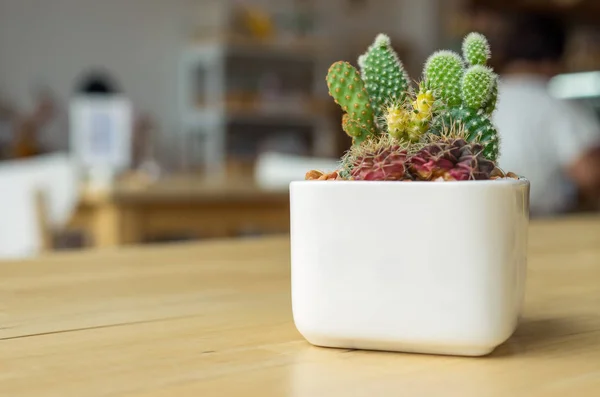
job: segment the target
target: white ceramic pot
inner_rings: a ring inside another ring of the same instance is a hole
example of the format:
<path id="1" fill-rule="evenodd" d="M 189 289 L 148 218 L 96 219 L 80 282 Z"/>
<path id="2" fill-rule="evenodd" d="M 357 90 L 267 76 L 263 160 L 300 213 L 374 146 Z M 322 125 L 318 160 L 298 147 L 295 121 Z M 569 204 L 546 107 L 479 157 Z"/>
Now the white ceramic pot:
<path id="1" fill-rule="evenodd" d="M 502 179 L 493 181 L 429 182 L 319 181 L 299 181 L 290 183 L 291 222 L 292 306 L 296 328 L 310 342 L 316 346 L 472 356 L 487 355 L 510 337 L 518 322 L 525 289 L 527 234 L 529 219 L 529 184 L 527 180 Z"/>

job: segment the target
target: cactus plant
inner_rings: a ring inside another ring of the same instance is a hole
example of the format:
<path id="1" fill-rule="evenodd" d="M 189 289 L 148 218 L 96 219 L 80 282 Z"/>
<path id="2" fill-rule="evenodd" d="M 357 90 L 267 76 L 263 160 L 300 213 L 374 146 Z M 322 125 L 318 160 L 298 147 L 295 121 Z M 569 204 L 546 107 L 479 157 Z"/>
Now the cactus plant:
<path id="1" fill-rule="evenodd" d="M 414 175 L 415 179 L 427 181 L 440 179 L 447 181 L 482 180 L 489 179 L 495 167 L 494 163 L 486 159 L 482 154 L 483 150 L 483 146 L 478 143 L 468 143 L 464 139 L 460 139 L 442 140 L 438 142 L 434 142 L 421 150 L 409 159 L 408 166 L 410 172 Z"/>
<path id="2" fill-rule="evenodd" d="M 486 115 L 491 116 L 495 109 L 498 93 L 498 76 L 489 68 L 484 68 L 491 56 L 491 51 L 490 46 L 485 36 L 476 32 L 472 32 L 464 38 L 462 47 L 464 59 L 472 66 L 469 70 L 474 74 L 479 73 L 486 81 L 486 86 L 480 89 L 482 93 L 487 92 L 487 80 L 491 78 L 491 90 L 488 98 L 482 104 L 466 103 L 471 107 L 484 109 Z M 463 79 L 463 94 L 464 96 L 465 86 Z M 480 94 L 486 97 L 487 94 Z"/>
<path id="3" fill-rule="evenodd" d="M 474 109 L 483 108 L 489 100 L 491 95 L 495 77 L 491 69 L 481 65 L 476 65 L 469 68 L 465 73 L 462 80 L 462 95 L 463 103 L 467 106 Z"/>
<path id="4" fill-rule="evenodd" d="M 408 148 L 404 145 L 396 141 L 391 137 L 387 136 L 377 140 L 372 140 L 366 141 L 362 146 L 354 146 L 346 153 L 342 159 L 342 169 L 339 174 L 347 179 L 358 180 L 373 181 L 377 180 L 382 181 L 398 181 L 407 178 L 406 171 L 406 161 L 408 154 Z"/>
<path id="5" fill-rule="evenodd" d="M 492 90 L 489 98 L 485 104 L 483 106 L 484 111 L 487 116 L 490 117 L 492 116 L 496 108 L 497 101 L 498 95 L 498 78 L 495 74 L 493 77 Z"/>
<path id="6" fill-rule="evenodd" d="M 491 55 L 490 47 L 487 38 L 481 34 L 473 31 L 464 38 L 462 46 L 463 57 L 471 66 L 480 65 L 486 65 Z"/>
<path id="7" fill-rule="evenodd" d="M 425 65 L 424 72 L 424 77 L 427 88 L 433 91 L 436 99 L 440 99 L 447 103 L 448 106 L 457 106 L 461 104 L 461 83 L 464 72 L 464 63 L 460 56 L 454 52 L 446 50 L 442 50 L 437 52 L 430 56 Z"/>
<path id="8" fill-rule="evenodd" d="M 436 106 L 432 90 L 427 90 L 422 85 L 412 104 L 412 112 L 411 127 L 408 132 L 409 140 L 413 142 L 419 141 L 421 137 L 430 128 L 430 124 Z"/>
<path id="9" fill-rule="evenodd" d="M 399 105 L 390 105 L 384 112 L 383 118 L 385 119 L 387 128 L 388 134 L 396 139 L 400 140 L 408 138 L 408 131 L 410 127 L 411 121 L 411 114 L 403 107 Z"/>
<path id="10" fill-rule="evenodd" d="M 384 109 L 382 118 L 385 122 L 386 129 L 389 135 L 398 140 L 402 140 L 412 142 L 418 142 L 423 134 L 428 130 L 430 122 L 432 118 L 434 102 L 433 94 L 431 90 L 427 90 L 422 86 L 413 101 L 405 100 L 404 102 L 394 101 Z"/>
<path id="11" fill-rule="evenodd" d="M 415 93 L 410 87 L 406 73 L 392 46 L 388 36 L 380 34 L 359 59 L 360 72 L 347 62 L 336 62 L 330 67 L 327 78 L 329 93 L 345 112 L 342 118 L 342 128 L 355 142 L 342 158 L 339 170 L 329 174 L 308 174 L 307 178 L 322 180 L 361 180 L 404 181 L 408 180 L 429 181 L 435 180 L 454 181 L 495 179 L 498 175 L 495 163 L 499 155 L 500 137 L 491 119 L 498 96 L 498 77 L 487 64 L 491 54 L 487 39 L 479 33 L 471 33 L 463 39 L 462 55 L 447 50 L 437 51 L 428 58 L 424 66 L 423 77 Z"/>
<path id="12" fill-rule="evenodd" d="M 386 128 L 389 135 L 399 141 L 418 142 L 424 132 L 428 129 L 429 121 L 425 111 L 421 112 L 421 113 L 416 110 L 408 109 L 404 106 L 398 105 L 390 105 L 384 112 L 383 117 L 386 123 Z"/>
<path id="13" fill-rule="evenodd" d="M 370 103 L 368 94 L 358 71 L 351 65 L 347 62 L 338 61 L 334 63 L 329 69 L 328 74 L 326 78 L 329 91 L 334 100 L 348 116 L 343 119 L 345 126 L 344 131 L 354 139 L 355 143 L 359 143 L 365 140 L 368 136 L 378 134 L 373 119 L 373 112 Z"/>
<path id="14" fill-rule="evenodd" d="M 441 135 L 446 131 L 454 129 L 458 126 L 462 128 L 465 139 L 469 142 L 480 142 L 484 147 L 483 155 L 490 160 L 494 161 L 498 158 L 500 146 L 498 133 L 490 118 L 485 115 L 482 109 L 476 110 L 462 106 L 451 109 L 444 113 L 434 121 L 431 131 L 436 134 Z"/>
<path id="15" fill-rule="evenodd" d="M 355 139 L 364 139 L 364 135 L 368 133 L 368 131 L 364 130 L 359 122 L 352 119 L 350 117 L 347 113 L 344 113 L 342 117 L 342 130 L 347 133 L 351 137 Z"/>
<path id="16" fill-rule="evenodd" d="M 358 63 L 361 70 L 361 75 L 364 82 L 371 101 L 371 105 L 380 128 L 384 128 L 385 122 L 382 118 L 385 109 L 391 102 L 404 101 L 409 90 L 409 78 L 403 66 L 396 53 L 392 47 L 390 38 L 384 34 L 379 34 L 366 52 L 358 58 Z"/>
<path id="17" fill-rule="evenodd" d="M 463 50 L 465 57 L 471 66 L 461 75 L 459 87 L 460 101 L 450 101 L 446 100 L 447 106 L 436 115 L 436 119 L 432 123 L 431 131 L 439 135 L 444 130 L 457 124 L 462 125 L 466 133 L 466 139 L 470 142 L 480 142 L 485 146 L 484 155 L 490 160 L 495 161 L 499 154 L 499 139 L 495 128 L 490 118 L 495 108 L 497 98 L 498 82 L 498 77 L 490 68 L 484 65 L 489 57 L 489 47 L 484 37 L 477 33 L 472 33 L 466 37 L 463 43 Z M 434 54 L 432 62 L 434 66 L 443 62 L 435 61 Z M 440 72 L 431 71 L 430 73 L 439 77 Z M 445 58 L 455 58 L 456 54 L 450 56 L 446 54 Z M 436 69 L 430 65 L 429 68 Z"/>
<path id="18" fill-rule="evenodd" d="M 433 94 L 432 90 L 427 90 L 422 86 L 412 104 L 417 119 L 423 121 L 427 121 L 431 119 L 435 100 Z"/>
<path id="19" fill-rule="evenodd" d="M 411 118 L 408 130 L 407 131 L 407 138 L 409 142 L 419 142 L 423 134 L 428 130 L 429 126 L 429 121 L 425 119 L 420 119 L 417 113 L 411 113 Z"/>

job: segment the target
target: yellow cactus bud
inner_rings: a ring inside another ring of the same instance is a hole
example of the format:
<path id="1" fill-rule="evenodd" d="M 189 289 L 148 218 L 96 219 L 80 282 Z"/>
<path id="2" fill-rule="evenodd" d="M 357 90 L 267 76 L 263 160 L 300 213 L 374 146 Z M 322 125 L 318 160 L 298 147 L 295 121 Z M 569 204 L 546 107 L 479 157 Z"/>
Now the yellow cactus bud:
<path id="1" fill-rule="evenodd" d="M 406 110 L 399 106 L 391 106 L 386 109 L 384 117 L 387 124 L 388 129 L 388 133 L 393 137 L 397 139 L 401 139 L 406 136 L 406 131 L 409 125 L 410 121 L 410 114 Z"/>
<path id="2" fill-rule="evenodd" d="M 434 100 L 432 92 L 428 90 L 429 91 L 421 92 L 417 95 L 416 99 L 413 103 L 413 107 L 416 112 L 417 118 L 422 121 L 430 120 L 432 113 L 432 107 Z"/>
<path id="3" fill-rule="evenodd" d="M 412 113 L 410 120 L 410 125 L 407 132 L 407 137 L 409 141 L 414 142 L 418 142 L 423 133 L 427 131 L 429 124 L 428 120 L 422 120 L 420 117 L 420 113 Z"/>

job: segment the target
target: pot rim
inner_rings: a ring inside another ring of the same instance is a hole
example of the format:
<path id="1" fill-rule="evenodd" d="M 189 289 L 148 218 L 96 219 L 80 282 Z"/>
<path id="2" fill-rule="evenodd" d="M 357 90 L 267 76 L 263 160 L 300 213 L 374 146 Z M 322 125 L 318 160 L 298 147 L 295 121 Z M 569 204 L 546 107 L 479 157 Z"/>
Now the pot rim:
<path id="1" fill-rule="evenodd" d="M 519 179 L 508 178 L 491 180 L 478 180 L 456 181 L 379 181 L 331 180 L 327 181 L 321 180 L 299 180 L 290 182 L 290 186 L 295 185 L 301 185 L 314 184 L 315 186 L 358 185 L 386 185 L 409 186 L 434 186 L 438 187 L 445 186 L 450 186 L 454 187 L 462 185 L 468 186 L 471 185 L 490 185 L 494 186 L 503 185 L 513 185 L 517 186 L 522 185 L 530 185 L 530 181 L 524 177 L 519 177 Z"/>

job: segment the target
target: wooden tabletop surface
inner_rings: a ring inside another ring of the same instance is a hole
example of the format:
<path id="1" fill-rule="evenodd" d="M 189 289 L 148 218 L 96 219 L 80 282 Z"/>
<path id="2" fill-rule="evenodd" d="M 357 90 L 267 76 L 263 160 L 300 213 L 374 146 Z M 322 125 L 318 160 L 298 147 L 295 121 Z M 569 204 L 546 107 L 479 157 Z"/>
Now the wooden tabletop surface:
<path id="1" fill-rule="evenodd" d="M 531 225 L 528 282 L 524 319 L 513 337 L 488 357 L 466 358 L 319 348 L 309 345 L 297 332 L 292 321 L 290 302 L 289 242 L 286 237 L 268 239 L 121 249 L 93 252 L 57 254 L 29 262 L 0 264 L 0 396 L 86 396 L 168 397 L 177 396 L 430 396 L 600 396 L 600 217 L 536 222 Z"/>

